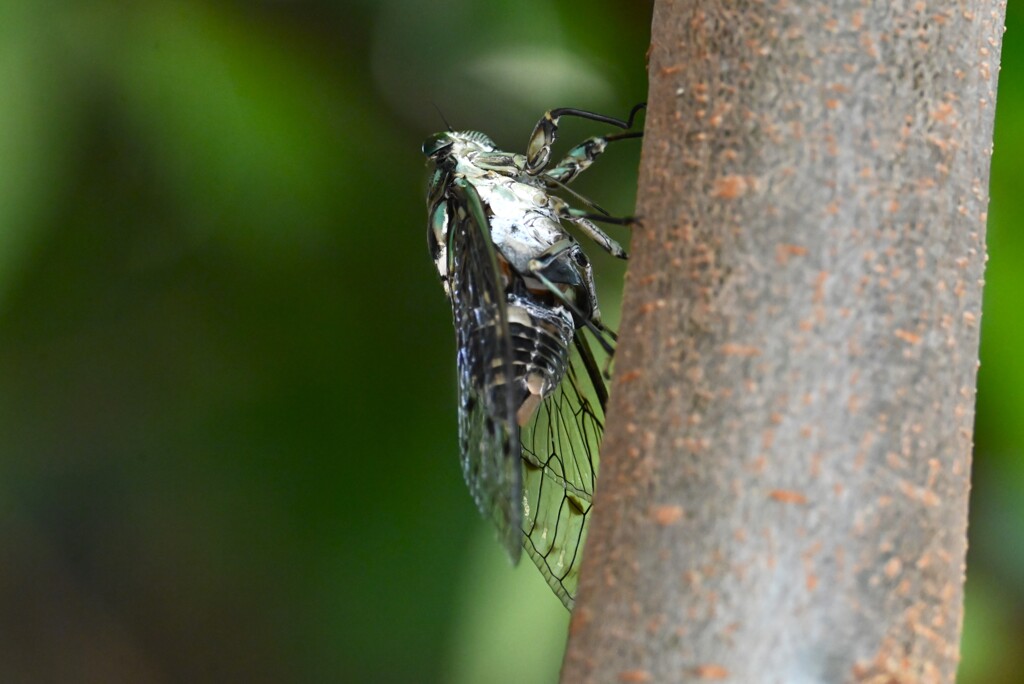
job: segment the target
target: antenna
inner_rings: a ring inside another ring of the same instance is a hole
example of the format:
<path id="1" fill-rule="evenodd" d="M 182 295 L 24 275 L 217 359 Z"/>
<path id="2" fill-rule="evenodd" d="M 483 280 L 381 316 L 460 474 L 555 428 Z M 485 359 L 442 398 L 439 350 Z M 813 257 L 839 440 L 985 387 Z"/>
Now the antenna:
<path id="1" fill-rule="evenodd" d="M 446 126 L 447 130 L 450 132 L 455 132 L 454 130 L 436 103 L 431 99 L 430 102 L 437 112 Z"/>

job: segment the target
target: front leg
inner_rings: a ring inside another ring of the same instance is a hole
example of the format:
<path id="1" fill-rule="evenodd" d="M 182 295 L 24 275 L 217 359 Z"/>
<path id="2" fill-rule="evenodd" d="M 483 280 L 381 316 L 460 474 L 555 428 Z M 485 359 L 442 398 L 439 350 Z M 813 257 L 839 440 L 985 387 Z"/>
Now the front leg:
<path id="1" fill-rule="evenodd" d="M 562 184 L 568 184 L 591 165 L 607 148 L 608 143 L 619 140 L 639 138 L 643 136 L 643 131 L 637 131 L 608 136 L 596 136 L 587 139 L 570 150 L 568 154 L 554 167 L 545 172 L 544 177 Z"/>
<path id="2" fill-rule="evenodd" d="M 537 175 L 544 170 L 550 159 L 551 147 L 556 140 L 558 123 L 561 116 L 576 116 L 583 118 L 613 125 L 623 129 L 628 129 L 632 127 L 634 118 L 639 110 L 645 107 L 647 103 L 641 103 L 631 110 L 629 117 L 626 121 L 587 111 L 570 108 L 558 108 L 546 112 L 536 125 L 530 139 L 527 150 L 526 172 L 531 175 Z"/>

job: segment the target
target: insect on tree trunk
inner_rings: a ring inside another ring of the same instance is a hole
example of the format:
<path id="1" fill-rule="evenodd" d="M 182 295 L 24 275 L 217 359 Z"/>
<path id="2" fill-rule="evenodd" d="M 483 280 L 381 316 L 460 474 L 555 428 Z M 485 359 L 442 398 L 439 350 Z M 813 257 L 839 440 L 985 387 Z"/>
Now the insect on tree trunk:
<path id="1" fill-rule="evenodd" d="M 655 4 L 649 71 L 650 92 L 635 235 L 594 515 L 563 674 L 564 682 L 952 682 L 959 657 L 966 524 L 992 128 L 1005 3 L 991 0 L 866 2 L 663 0 Z"/>

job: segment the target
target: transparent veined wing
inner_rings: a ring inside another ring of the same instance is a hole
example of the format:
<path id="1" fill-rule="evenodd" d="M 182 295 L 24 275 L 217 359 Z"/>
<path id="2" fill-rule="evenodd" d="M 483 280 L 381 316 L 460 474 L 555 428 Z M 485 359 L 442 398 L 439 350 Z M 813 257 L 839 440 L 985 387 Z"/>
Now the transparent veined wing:
<path id="1" fill-rule="evenodd" d="M 522 546 L 522 471 L 515 401 L 511 385 L 513 352 L 503 284 L 483 205 L 475 189 L 466 180 L 455 180 L 449 204 L 450 220 L 448 248 L 452 306 L 457 342 L 460 453 L 464 477 L 479 510 L 495 522 L 500 538 L 514 563 L 519 560 Z"/>
<path id="2" fill-rule="evenodd" d="M 607 394 L 604 381 L 582 331 L 577 331 L 566 375 L 556 390 L 542 403 L 533 419 L 522 430 L 524 547 L 555 593 L 570 611 L 574 603 L 597 475 L 599 450 L 602 437 Z"/>

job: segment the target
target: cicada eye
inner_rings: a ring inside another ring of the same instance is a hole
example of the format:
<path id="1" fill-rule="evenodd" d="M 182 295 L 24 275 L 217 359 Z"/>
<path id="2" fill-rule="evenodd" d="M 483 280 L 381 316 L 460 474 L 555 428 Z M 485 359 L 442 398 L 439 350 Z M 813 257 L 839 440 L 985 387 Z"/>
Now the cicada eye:
<path id="1" fill-rule="evenodd" d="M 422 150 L 424 155 L 428 157 L 438 157 L 444 151 L 452 146 L 453 141 L 448 133 L 439 133 L 430 137 L 423 143 Z"/>

